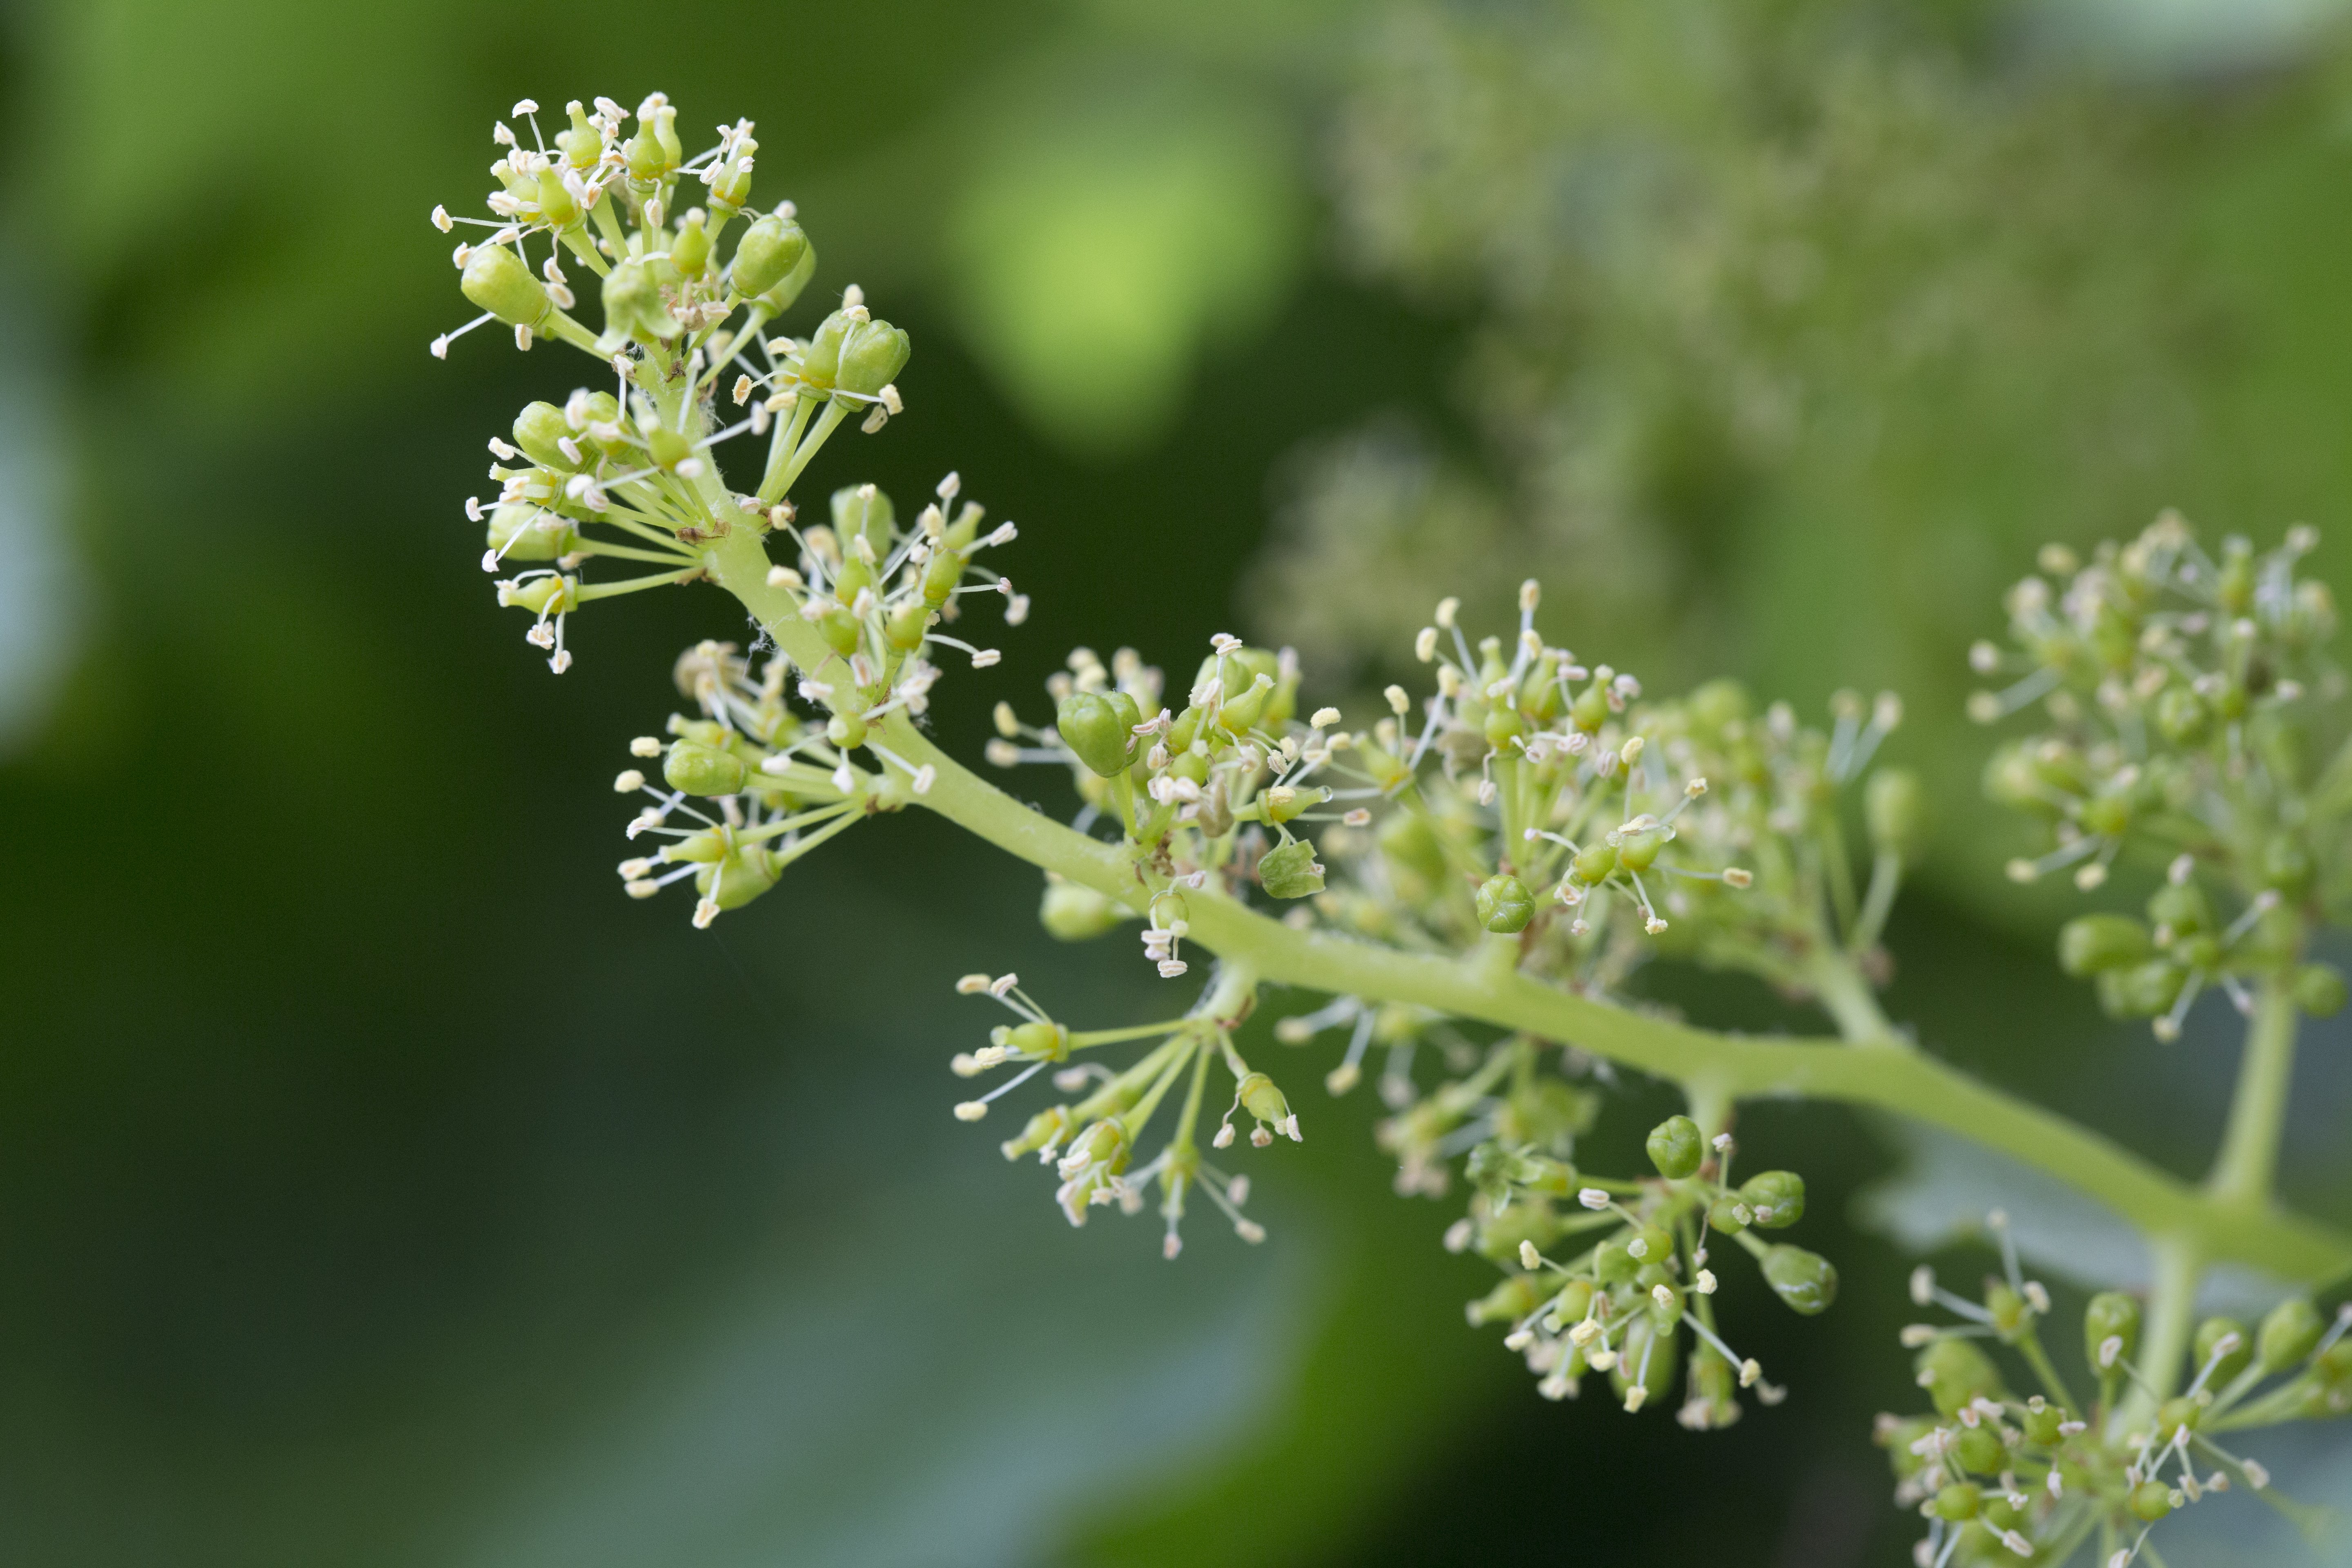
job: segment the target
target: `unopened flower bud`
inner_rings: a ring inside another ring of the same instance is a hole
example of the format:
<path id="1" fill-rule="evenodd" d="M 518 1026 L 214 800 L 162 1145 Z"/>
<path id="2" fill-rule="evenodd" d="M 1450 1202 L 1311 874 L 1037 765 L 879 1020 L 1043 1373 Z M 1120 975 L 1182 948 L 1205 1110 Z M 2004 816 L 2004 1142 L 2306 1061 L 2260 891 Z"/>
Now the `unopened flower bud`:
<path id="1" fill-rule="evenodd" d="M 1655 1168 L 1668 1179 L 1679 1180 L 1694 1175 L 1704 1160 L 1704 1142 L 1697 1125 L 1688 1116 L 1675 1115 L 1658 1124 L 1649 1134 L 1644 1146 Z"/>
<path id="2" fill-rule="evenodd" d="M 2344 975 L 2331 964 L 2315 963 L 2302 966 L 2294 973 L 2292 989 L 2294 1005 L 2304 1014 L 2315 1018 L 2332 1017 L 2343 1009 L 2347 1002 L 2347 989 Z"/>
<path id="3" fill-rule="evenodd" d="M 791 276 L 812 253 L 805 231 L 791 218 L 770 214 L 751 223 L 738 243 L 731 266 L 730 282 L 737 294 L 749 298 L 765 295 Z"/>
<path id="4" fill-rule="evenodd" d="M 1916 862 L 1925 838 L 1927 806 L 1925 789 L 1918 775 L 1907 769 L 1882 768 L 1871 775 L 1865 792 L 1865 819 L 1873 848 L 1906 865 Z"/>
<path id="5" fill-rule="evenodd" d="M 2216 1363 L 2207 1381 L 2209 1387 L 2225 1386 L 2252 1363 L 2254 1352 L 2251 1338 L 2241 1322 L 2228 1317 L 2217 1316 L 2206 1319 L 2199 1326 L 2192 1340 L 2192 1366 L 2201 1371 L 2210 1363 Z"/>
<path id="6" fill-rule="evenodd" d="M 2080 978 L 2146 961 L 2155 951 L 2148 927 L 2130 917 L 2107 912 L 2076 917 L 2061 929 L 2058 948 L 2059 963 L 2066 973 Z"/>
<path id="7" fill-rule="evenodd" d="M 685 216 L 671 242 L 669 253 L 672 266 L 685 278 L 698 278 L 708 265 L 711 250 L 711 238 L 704 226 L 703 215 L 698 211 L 690 211 Z"/>
<path id="8" fill-rule="evenodd" d="M 845 337 L 840 349 L 835 384 L 843 392 L 870 396 L 880 394 L 904 368 L 910 355 L 910 342 L 907 332 L 887 321 L 877 320 L 856 324 Z"/>
<path id="9" fill-rule="evenodd" d="M 2324 1331 L 2324 1321 L 2307 1297 L 2294 1296 L 2283 1300 L 2263 1320 L 2257 1341 L 2257 1353 L 2264 1373 L 2274 1375 L 2284 1372 L 2306 1359 L 2317 1346 Z"/>
<path id="10" fill-rule="evenodd" d="M 667 341 L 677 336 L 683 329 L 664 301 L 659 279 L 651 262 L 633 258 L 618 263 L 602 282 L 602 295 L 608 342 L 617 337 Z"/>
<path id="11" fill-rule="evenodd" d="M 1124 772 L 1130 763 L 1134 725 L 1141 721 L 1132 698 L 1122 692 L 1102 693 L 1077 691 L 1062 700 L 1056 719 L 1056 729 L 1077 759 L 1093 773 L 1107 778 Z"/>
<path id="12" fill-rule="evenodd" d="M 2002 1387 L 1999 1371 L 1979 1348 L 1970 1340 L 1948 1337 L 1937 1340 L 1919 1352 L 1915 1361 L 1916 1383 L 1927 1392 L 1938 1413 L 1949 1420 L 1978 1397 L 1997 1395 Z"/>
<path id="13" fill-rule="evenodd" d="M 1788 1171 L 1769 1171 L 1748 1180 L 1739 1190 L 1740 1200 L 1753 1214 L 1752 1223 L 1762 1228 L 1784 1228 L 1796 1223 L 1804 1213 L 1805 1186 L 1802 1178 Z"/>
<path id="14" fill-rule="evenodd" d="M 545 287 L 509 248 L 493 243 L 472 249 L 461 277 L 461 290 L 471 302 L 509 326 L 538 328 L 554 310 Z"/>
<path id="15" fill-rule="evenodd" d="M 1790 1246 L 1775 1244 L 1767 1250 L 1760 1265 L 1763 1274 L 1776 1294 L 1794 1310 L 1809 1316 L 1826 1310 L 1835 1300 L 1838 1279 L 1834 1267 L 1819 1255 Z"/>
<path id="16" fill-rule="evenodd" d="M 1488 931 L 1502 934 L 1515 934 L 1526 929 L 1531 921 L 1536 902 L 1525 884 L 1514 876 L 1504 874 L 1487 879 L 1477 890 L 1475 902 L 1479 921 Z"/>
<path id="17" fill-rule="evenodd" d="M 2085 1357 L 2105 1374 L 2116 1369 L 2118 1361 L 2130 1361 L 2136 1356 L 2141 1321 L 2141 1307 L 2136 1299 L 2121 1292 L 2111 1291 L 2095 1294 L 2086 1305 L 2084 1319 Z M 2117 1342 L 2112 1354 L 2105 1347 L 2110 1340 Z"/>

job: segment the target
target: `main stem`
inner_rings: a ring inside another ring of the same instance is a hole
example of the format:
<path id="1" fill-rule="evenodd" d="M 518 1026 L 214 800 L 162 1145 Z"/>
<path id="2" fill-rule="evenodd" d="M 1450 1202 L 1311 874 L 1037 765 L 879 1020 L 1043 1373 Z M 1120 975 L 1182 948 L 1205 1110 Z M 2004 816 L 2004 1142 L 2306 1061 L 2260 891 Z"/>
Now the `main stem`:
<path id="1" fill-rule="evenodd" d="M 2095 1132 L 1971 1079 L 1921 1052 L 1720 1035 L 1641 1015 L 1559 989 L 1520 973 L 1434 955 L 1407 952 L 1324 931 L 1296 930 L 1213 889 L 1186 892 L 1190 942 L 1247 967 L 1264 981 L 1372 1000 L 1409 1003 L 1579 1047 L 1679 1083 L 1697 1101 L 1799 1095 L 1874 1106 L 1951 1131 L 2054 1176 L 2101 1202 L 2147 1237 L 2175 1238 L 2206 1259 L 2242 1261 L 2292 1281 L 2318 1285 L 2352 1271 L 2352 1237 L 2273 1206 L 2196 1191 Z M 927 806 L 1010 853 L 1144 912 L 1165 881 L 1139 868 L 1129 849 L 1085 837 L 1005 795 L 938 749 L 900 711 L 881 724 L 885 744 L 911 765 L 937 770 L 929 793 L 897 798 Z M 736 527 L 706 548 L 708 568 L 803 668 L 815 673 L 834 660 L 787 591 L 767 587 L 765 544 L 752 529 Z"/>
<path id="2" fill-rule="evenodd" d="M 2221 1150 L 2207 1182 L 2207 1190 L 2215 1202 L 2259 1208 L 2270 1201 L 2292 1077 L 2297 1030 L 2297 1010 L 2284 979 L 2273 979 L 2263 984 L 2246 1036 L 2237 1087 Z"/>
<path id="3" fill-rule="evenodd" d="M 2263 982 L 2245 1038 L 2239 1078 L 2221 1149 L 2205 1184 L 2206 1202 L 2219 1208 L 2257 1214 L 2270 1210 L 2281 1137 L 2291 1087 L 2298 1014 L 2284 977 Z M 2157 1266 L 2140 1368 L 2150 1387 L 2136 1391 L 2116 1413 L 2117 1431 L 2126 1430 L 2182 1384 L 2197 1297 L 2207 1258 L 2194 1237 L 2159 1235 L 2151 1239 Z"/>

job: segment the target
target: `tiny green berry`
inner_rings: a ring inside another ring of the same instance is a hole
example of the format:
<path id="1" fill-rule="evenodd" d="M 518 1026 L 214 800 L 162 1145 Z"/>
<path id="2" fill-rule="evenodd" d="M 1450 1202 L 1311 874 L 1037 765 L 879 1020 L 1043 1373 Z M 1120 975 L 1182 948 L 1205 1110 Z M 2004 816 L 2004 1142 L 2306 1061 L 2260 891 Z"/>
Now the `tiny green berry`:
<path id="1" fill-rule="evenodd" d="M 1651 1131 L 1645 1142 L 1646 1152 L 1659 1173 L 1672 1180 L 1683 1180 L 1696 1173 L 1704 1161 L 1705 1142 L 1696 1122 L 1686 1116 L 1677 1115 L 1666 1119 Z"/>

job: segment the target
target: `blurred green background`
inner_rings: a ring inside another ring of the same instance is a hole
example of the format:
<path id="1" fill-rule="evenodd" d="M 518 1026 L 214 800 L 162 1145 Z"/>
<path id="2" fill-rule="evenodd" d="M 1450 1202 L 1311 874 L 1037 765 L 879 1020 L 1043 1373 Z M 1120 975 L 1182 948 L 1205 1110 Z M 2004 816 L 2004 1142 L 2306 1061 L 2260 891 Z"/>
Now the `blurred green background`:
<path id="1" fill-rule="evenodd" d="M 1459 1320 L 1484 1267 L 1435 1247 L 1452 1209 L 1391 1194 L 1369 1100 L 1303 1097 L 1310 1142 L 1252 1165 L 1273 1241 L 1252 1250 L 1203 1225 L 1172 1267 L 1144 1224 L 1066 1227 L 1040 1174 L 950 1120 L 946 1058 L 984 1026 L 950 979 L 1013 967 L 1060 1011 L 1110 1024 L 1166 1005 L 1130 947 L 1058 949 L 1034 930 L 1034 877 L 920 819 L 855 833 L 711 933 L 616 891 L 623 745 L 670 710 L 674 651 L 736 623 L 700 589 L 578 616 L 575 673 L 554 680 L 491 601 L 460 506 L 512 410 L 580 372 L 478 335 L 436 364 L 424 344 L 467 315 L 426 211 L 479 199 L 492 121 L 515 99 L 670 92 L 690 125 L 759 121 L 761 200 L 799 202 L 831 293 L 853 279 L 916 337 L 907 419 L 827 449 L 804 491 L 870 478 L 908 498 L 949 468 L 1024 533 L 1007 565 L 1038 607 L 997 670 L 951 679 L 935 714 L 950 748 L 976 756 L 996 697 L 1027 707 L 1073 643 L 1182 667 L 1217 629 L 1299 645 L 1324 699 L 1376 687 L 1441 591 L 1487 609 L 1538 572 L 1553 637 L 1665 686 L 1728 669 L 1816 714 L 1838 685 L 1899 688 L 1912 713 L 1893 753 L 1932 773 L 1943 837 L 1896 924 L 1894 1008 L 1935 1049 L 2078 1113 L 2184 1173 L 2208 1157 L 2233 1054 L 2218 1012 L 2169 1050 L 2104 1024 L 2045 960 L 2059 905 L 1998 882 L 2008 831 L 1978 805 L 1962 651 L 2042 540 L 2095 541 L 2176 505 L 2213 531 L 2323 528 L 2317 570 L 2352 595 L 2352 27 L 2333 0 L 1767 0 L 1752 5 L 935 3 L 507 6 L 88 0 L 12 11 L 4 65 L 14 132 L 0 299 L 0 1559 L 30 1564 L 1281 1564 L 1713 1560 L 1827 1567 L 1904 1560 L 1868 1417 L 1910 1394 L 1894 1339 L 1908 1253 L 1992 1200 L 2039 1215 L 2038 1244 L 2128 1276 L 2129 1247 L 1964 1153 L 1825 1109 L 1752 1110 L 1743 1137 L 1815 1181 L 1813 1237 L 1847 1281 L 1829 1320 L 1735 1301 L 1790 1402 L 1717 1436 L 1538 1400 L 1515 1360 Z M 2289 1142 L 2292 1195 L 2352 1221 L 2352 1030 L 2314 1031 Z M 2180 1525 L 2174 1563 L 2307 1560 L 2243 1499 Z M 2299 1494 L 2352 1506 L 2352 1443 L 2324 1429 L 2259 1449 Z M 1746 987 L 1660 973 L 1650 994 L 1717 1025 L 1805 1024 Z M 1626 1157 L 1665 1099 L 1630 1082 L 1603 1137 Z"/>

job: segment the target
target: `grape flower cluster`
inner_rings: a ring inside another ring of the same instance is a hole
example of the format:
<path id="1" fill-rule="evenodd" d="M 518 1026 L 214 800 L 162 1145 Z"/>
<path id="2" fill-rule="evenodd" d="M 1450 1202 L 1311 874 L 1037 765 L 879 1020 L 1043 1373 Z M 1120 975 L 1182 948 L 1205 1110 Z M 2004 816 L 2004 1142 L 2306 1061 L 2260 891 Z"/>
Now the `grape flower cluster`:
<path id="1" fill-rule="evenodd" d="M 1160 983 L 1192 974 L 1196 921 L 1225 933 L 1192 1001 L 1150 1024 L 1074 1026 L 1007 973 L 957 982 L 1010 1016 L 950 1065 L 977 1090 L 953 1106 L 968 1124 L 1042 1077 L 1058 1098 L 1027 1113 L 1002 1152 L 1051 1164 L 1066 1218 L 1156 1205 L 1171 1259 L 1197 1197 L 1255 1243 L 1243 1152 L 1303 1141 L 1301 1117 L 1253 1028 L 1269 954 L 1353 954 L 1323 1005 L 1275 1021 L 1276 1047 L 1345 1038 L 1321 1082 L 1336 1097 L 1374 1077 L 1401 1194 L 1467 1197 L 1443 1242 L 1500 1273 L 1469 1308 L 1559 1400 L 1598 1373 L 1627 1412 L 1671 1405 L 1688 1428 L 1717 1429 L 1784 1396 L 1717 1317 L 1717 1261 L 1743 1252 L 1783 1304 L 1810 1316 L 1833 1304 L 1839 1278 L 1828 1259 L 1777 1238 L 1805 1215 L 1805 1181 L 1780 1168 L 1734 1178 L 1736 1094 L 1680 1078 L 1688 1108 L 1649 1131 L 1649 1171 L 1612 1175 L 1578 1162 L 1617 1084 L 1607 1059 L 1575 1045 L 1578 1016 L 1664 1029 L 1631 983 L 1660 957 L 1750 974 L 1823 1013 L 1845 1043 L 1769 1047 L 1824 1064 L 1874 1051 L 1847 1091 L 1931 1115 L 1937 1068 L 1880 1012 L 1889 910 L 1928 837 L 1921 781 L 1878 760 L 1903 711 L 1893 694 L 1836 693 L 1820 726 L 1726 679 L 1670 698 L 1548 636 L 1537 582 L 1520 587 L 1516 626 L 1475 641 L 1449 597 L 1413 640 L 1425 681 L 1386 688 L 1365 724 L 1305 701 L 1298 658 L 1220 633 L 1181 687 L 1133 649 L 1075 649 L 1046 684 L 1050 715 L 996 704 L 991 763 L 1060 769 L 1076 788 L 1067 828 L 986 787 L 921 733 L 947 660 L 986 669 L 1000 654 L 947 630 L 986 604 L 1019 627 L 1030 605 L 987 553 L 1014 542 L 948 474 L 910 518 L 874 484 L 841 486 L 808 518 L 791 491 L 844 422 L 875 434 L 906 410 L 896 383 L 911 346 L 853 287 L 802 336 L 775 331 L 813 279 L 816 255 L 790 202 L 753 208 L 754 127 L 737 121 L 689 155 L 674 107 L 658 92 L 638 105 L 571 102 L 551 139 L 528 99 L 496 126 L 487 217 L 433 213 L 478 317 L 431 343 L 436 357 L 486 323 L 581 351 L 593 368 L 561 402 L 531 402 L 490 445 L 496 493 L 465 502 L 498 592 L 559 675 L 572 666 L 571 617 L 591 603 L 659 587 L 715 583 L 749 612 L 740 641 L 699 641 L 675 662 L 680 711 L 631 744 L 614 787 L 636 800 L 619 876 L 632 898 L 688 882 L 697 927 L 773 890 L 789 866 L 868 817 L 925 805 L 1048 868 L 1039 918 L 1060 939 L 1101 938 L 1137 920 L 1143 959 Z M 2325 589 L 2296 573 L 2316 537 L 2300 529 L 2266 554 L 2234 538 L 2211 555 L 2172 515 L 2084 561 L 2054 545 L 2008 599 L 2013 650 L 1979 644 L 1972 664 L 2009 681 L 1970 703 L 1986 723 L 2039 707 L 2042 728 L 2000 749 L 1986 782 L 2052 841 L 2011 869 L 2022 881 L 2065 869 L 2086 894 L 2147 859 L 2145 918 L 2101 909 L 2066 925 L 2058 955 L 2114 1011 L 2175 1037 L 2199 996 L 2219 991 L 2256 1018 L 2229 1141 L 2205 1198 L 2169 1197 L 2179 1214 L 2264 1224 L 2297 1017 L 2340 1008 L 2346 983 L 2307 953 L 2315 929 L 2352 905 L 2352 746 L 2316 765 L 2305 752 L 2345 684 L 2324 654 L 2336 617 Z M 2292 1295 L 2253 1331 L 2221 1318 L 2140 1340 L 2137 1300 L 2109 1291 L 2089 1304 L 2084 1343 L 2097 1397 L 2074 1398 L 2037 1336 L 2053 1306 L 1999 1226 L 2004 1268 L 1973 1301 L 1917 1275 L 1914 1297 L 1957 1320 L 1905 1331 L 1935 1414 L 1881 1422 L 1904 1500 L 1930 1520 L 1919 1562 L 2059 1561 L 2094 1533 L 2121 1568 L 2163 1514 L 2235 1484 L 2275 1496 L 2229 1433 L 2352 1408 L 2352 1347 L 2306 1295 Z M 1485 998 L 1536 996 L 1566 1027 L 1534 1031 Z M 1681 1046 L 1753 1063 L 1750 1046 L 1675 1025 Z M 2040 1391 L 2017 1399 L 1985 1343 L 2021 1358 Z M 2104 1172 L 2127 1156 L 2077 1140 L 2074 1163 Z M 574 315 L 593 277 L 603 325 Z M 1444 983 L 1392 984 L 1383 965 Z M 1743 1095 L 1795 1087 L 1751 1076 Z"/>

